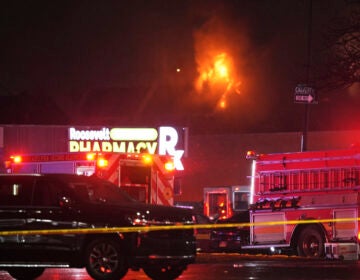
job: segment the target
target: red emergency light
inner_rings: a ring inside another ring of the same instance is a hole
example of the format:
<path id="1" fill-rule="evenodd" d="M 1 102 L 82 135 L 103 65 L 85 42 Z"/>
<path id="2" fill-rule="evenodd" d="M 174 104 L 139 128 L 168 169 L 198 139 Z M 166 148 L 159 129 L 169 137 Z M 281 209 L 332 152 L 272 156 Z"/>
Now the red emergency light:
<path id="1" fill-rule="evenodd" d="M 10 157 L 14 164 L 15 163 L 21 163 L 22 161 L 22 157 L 18 155 L 14 156 L 12 156 Z"/>
<path id="2" fill-rule="evenodd" d="M 166 171 L 171 172 L 175 170 L 175 165 L 173 161 L 170 161 L 166 162 L 164 166 Z"/>
<path id="3" fill-rule="evenodd" d="M 145 155 L 142 155 L 142 159 L 145 164 L 152 164 L 153 159 L 151 155 L 147 154 L 143 154 Z"/>
<path id="4" fill-rule="evenodd" d="M 101 157 L 97 159 L 97 166 L 100 168 L 104 168 L 108 166 L 108 160 L 104 158 Z"/>
<path id="5" fill-rule="evenodd" d="M 94 153 L 90 153 L 86 154 L 86 159 L 90 161 L 97 159 L 96 158 L 96 154 Z"/>
<path id="6" fill-rule="evenodd" d="M 246 158 L 248 160 L 255 160 L 257 159 L 259 155 L 255 153 L 257 152 L 254 151 L 247 151 Z"/>

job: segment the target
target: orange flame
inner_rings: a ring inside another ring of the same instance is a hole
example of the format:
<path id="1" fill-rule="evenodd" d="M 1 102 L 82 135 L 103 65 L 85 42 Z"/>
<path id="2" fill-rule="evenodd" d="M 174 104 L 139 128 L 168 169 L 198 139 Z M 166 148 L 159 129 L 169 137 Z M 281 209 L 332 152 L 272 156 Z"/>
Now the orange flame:
<path id="1" fill-rule="evenodd" d="M 245 39 L 246 33 L 239 33 L 237 29 L 235 32 L 230 21 L 220 15 L 212 15 L 199 29 L 194 32 L 195 54 L 198 75 L 194 83 L 196 92 L 202 94 L 201 101 L 213 104 L 215 103 L 218 109 L 226 109 L 230 95 L 234 94 L 240 94 L 243 87 L 240 78 L 241 71 L 244 61 L 242 57 L 247 44 Z"/>
<path id="2" fill-rule="evenodd" d="M 203 90 L 206 84 L 214 85 L 220 83 L 229 83 L 230 79 L 231 63 L 230 59 L 226 53 L 220 53 L 211 58 L 206 61 L 206 60 L 199 62 L 198 69 L 199 75 L 197 83 L 197 87 L 198 91 Z"/>
<path id="3" fill-rule="evenodd" d="M 239 94 L 241 82 L 235 80 L 234 68 L 232 58 L 226 52 L 222 52 L 211 57 L 198 61 L 198 69 L 199 75 L 196 82 L 196 88 L 198 92 L 203 92 L 205 89 L 212 92 L 216 94 L 220 94 L 220 98 L 218 98 L 217 106 L 222 109 L 226 108 L 226 101 L 229 94 L 233 92 Z"/>

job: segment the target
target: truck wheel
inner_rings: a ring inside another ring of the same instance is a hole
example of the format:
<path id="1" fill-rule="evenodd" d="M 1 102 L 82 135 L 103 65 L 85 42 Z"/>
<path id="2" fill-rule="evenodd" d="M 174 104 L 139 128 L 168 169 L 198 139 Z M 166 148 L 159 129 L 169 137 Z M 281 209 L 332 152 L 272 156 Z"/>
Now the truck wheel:
<path id="1" fill-rule="evenodd" d="M 38 278 L 41 274 L 42 275 L 45 269 L 46 268 L 10 268 L 6 270 L 12 277 L 18 280 L 30 280 Z"/>
<path id="2" fill-rule="evenodd" d="M 103 238 L 92 241 L 88 246 L 85 253 L 86 269 L 89 275 L 93 278 L 99 280 L 116 280 L 120 279 L 125 276 L 128 270 L 128 266 L 126 256 L 121 250 L 120 244 L 110 239 Z"/>
<path id="3" fill-rule="evenodd" d="M 144 267 L 143 270 L 148 277 L 155 280 L 170 280 L 175 279 L 180 276 L 185 269 L 186 269 L 186 265 L 180 266 L 167 265 L 159 266 L 153 265 L 155 266 Z"/>
<path id="4" fill-rule="evenodd" d="M 323 236 L 316 227 L 312 226 L 307 226 L 307 227 L 303 229 L 300 233 L 297 245 L 297 252 L 299 256 L 314 258 L 319 258 L 323 257 L 325 252 L 324 247 L 324 240 Z"/>

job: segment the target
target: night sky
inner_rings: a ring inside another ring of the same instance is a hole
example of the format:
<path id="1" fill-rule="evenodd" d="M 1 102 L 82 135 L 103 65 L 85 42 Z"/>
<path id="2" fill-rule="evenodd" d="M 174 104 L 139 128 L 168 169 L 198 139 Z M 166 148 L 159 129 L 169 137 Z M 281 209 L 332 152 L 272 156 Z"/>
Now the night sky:
<path id="1" fill-rule="evenodd" d="M 306 80 L 308 6 L 309 0 L 216 0 L 193 0 L 77 1 L 16 1 L 3 1 L 0 5 L 0 123 L 145 126 L 173 125 L 190 127 L 194 133 L 276 132 L 281 131 L 299 131 L 303 130 L 304 104 L 294 104 L 294 88 Z M 310 106 L 310 130 L 359 129 L 360 125 L 358 121 L 360 97 L 357 87 L 330 93 L 319 92 L 319 104 Z M 232 62 L 232 81 L 234 85 L 226 94 L 227 108 L 220 109 L 215 106 L 224 92 L 224 85 L 204 84 L 200 91 L 195 85 L 199 75 L 199 66 L 215 53 L 226 53 Z M 332 19 L 342 15 L 348 4 L 346 0 L 313 0 L 312 41 L 312 56 L 316 57 L 317 51 L 321 50 L 321 34 Z"/>

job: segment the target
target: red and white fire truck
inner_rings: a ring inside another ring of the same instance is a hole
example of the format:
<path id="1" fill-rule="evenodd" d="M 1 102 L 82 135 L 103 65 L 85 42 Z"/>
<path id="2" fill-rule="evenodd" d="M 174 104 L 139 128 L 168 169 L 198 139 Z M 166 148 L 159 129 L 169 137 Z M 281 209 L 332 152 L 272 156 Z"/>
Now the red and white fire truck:
<path id="1" fill-rule="evenodd" d="M 234 214 L 238 212 L 245 211 L 248 209 L 249 192 L 250 188 L 249 186 L 223 186 L 221 187 L 216 186 L 212 187 L 206 187 L 203 189 L 204 199 L 204 214 L 213 220 L 221 219 L 225 219 L 230 217 Z"/>
<path id="2" fill-rule="evenodd" d="M 21 155 L 11 156 L 9 160 L 6 164 L 8 173 L 68 173 L 91 176 L 95 174 L 114 183 L 126 191 L 134 198 L 139 201 L 146 203 L 166 205 L 173 205 L 174 199 L 174 162 L 171 156 L 148 154 L 118 153 L 104 153 L 100 154 L 90 153 L 66 153 L 62 154 L 49 154 Z"/>
<path id="3" fill-rule="evenodd" d="M 360 207 L 360 149 L 355 149 L 343 150 L 305 152 L 270 154 L 258 154 L 254 152 L 248 152 L 247 158 L 253 160 L 252 164 L 250 204 L 250 234 L 248 244 L 242 247 L 250 249 L 258 248 L 279 249 L 296 249 L 299 256 L 353 259 L 358 259 L 360 231 L 359 225 Z"/>

